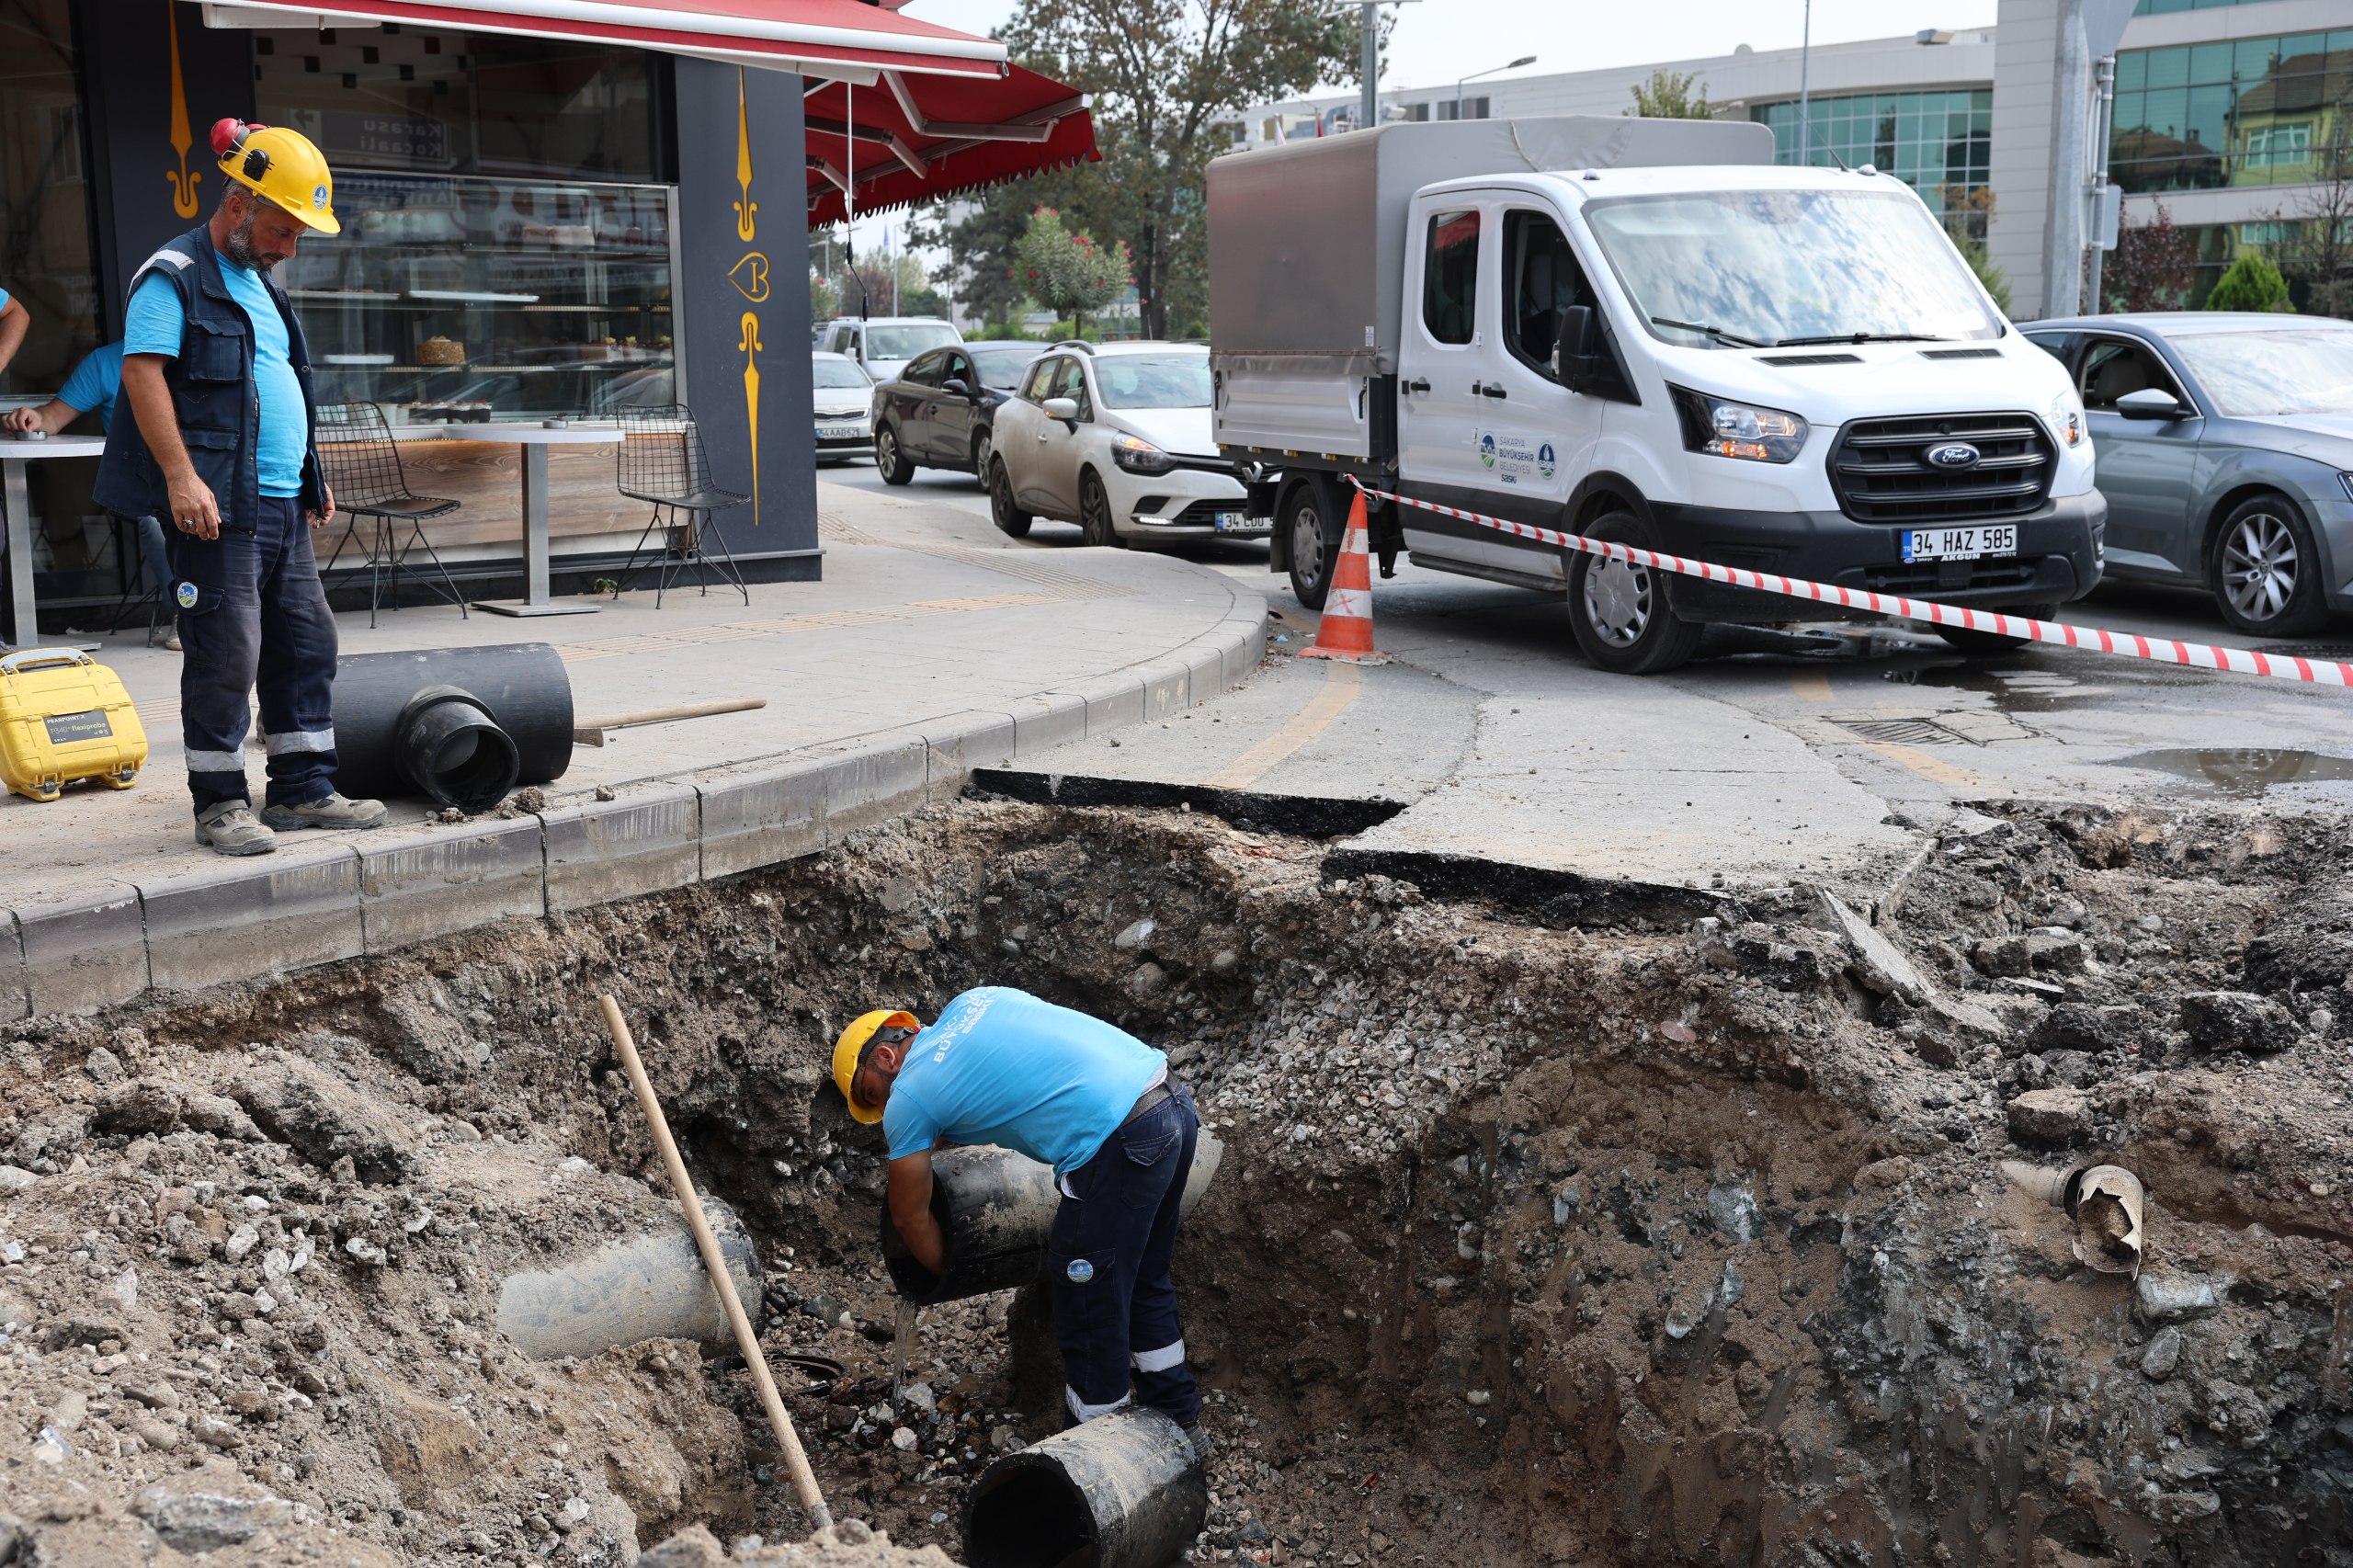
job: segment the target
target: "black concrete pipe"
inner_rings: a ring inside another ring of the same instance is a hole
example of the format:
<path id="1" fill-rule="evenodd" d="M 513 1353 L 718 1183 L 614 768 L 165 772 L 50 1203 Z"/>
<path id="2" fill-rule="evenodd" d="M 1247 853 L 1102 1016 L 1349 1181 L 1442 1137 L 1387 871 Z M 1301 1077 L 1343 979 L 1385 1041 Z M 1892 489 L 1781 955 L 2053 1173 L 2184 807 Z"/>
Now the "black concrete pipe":
<path id="1" fill-rule="evenodd" d="M 886 1265 L 901 1295 L 924 1306 L 1024 1285 L 1038 1275 L 1061 1196 L 1050 1166 L 995 1145 L 953 1149 L 934 1156 L 932 1210 L 946 1242 L 946 1270 L 935 1277 L 910 1255 L 884 1204 L 880 1229 Z M 1200 1200 L 1222 1160 L 1222 1144 L 1205 1128 L 1199 1133 L 1180 1210 L 1188 1217 Z"/>
<path id="2" fill-rule="evenodd" d="M 1209 1500 L 1206 1481 L 1181 1426 L 1164 1412 L 1131 1405 L 995 1460 L 972 1486 L 961 1517 L 963 1547 L 968 1568 L 1163 1568 L 1182 1559 L 1203 1527 Z"/>
<path id="3" fill-rule="evenodd" d="M 334 697 L 338 790 L 355 799 L 419 796 L 470 812 L 488 811 L 518 785 L 548 783 L 566 772 L 573 750 L 574 708 L 568 676 L 554 648 L 543 642 L 346 655 L 339 661 Z"/>

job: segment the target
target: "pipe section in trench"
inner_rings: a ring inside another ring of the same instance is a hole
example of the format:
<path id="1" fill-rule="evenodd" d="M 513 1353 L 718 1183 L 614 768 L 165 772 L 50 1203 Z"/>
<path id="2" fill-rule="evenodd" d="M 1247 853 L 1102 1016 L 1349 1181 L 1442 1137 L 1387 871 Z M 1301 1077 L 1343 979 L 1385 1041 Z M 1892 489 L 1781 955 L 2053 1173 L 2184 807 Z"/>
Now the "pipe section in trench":
<path id="1" fill-rule="evenodd" d="M 1181 1560 L 1202 1528 L 1208 1504 L 1207 1482 L 1181 1426 L 1163 1411 L 1131 1405 L 998 1459 L 984 1471 L 969 1494 L 961 1517 L 964 1557 L 969 1568 L 1164 1568 Z"/>
<path id="2" fill-rule="evenodd" d="M 350 654 L 338 660 L 333 710 L 338 762 L 335 789 L 353 798 L 424 797 L 473 814 L 489 810 L 518 785 L 547 783 L 562 776 L 570 766 L 574 709 L 567 673 L 556 650 L 546 642 Z"/>
<path id="3" fill-rule="evenodd" d="M 995 1145 L 948 1150 L 934 1156 L 932 1209 L 946 1243 L 946 1269 L 936 1277 L 913 1259 L 891 1218 L 885 1199 L 879 1226 L 885 1263 L 901 1295 L 919 1305 L 930 1305 L 1024 1285 L 1039 1275 L 1061 1197 L 1051 1166 Z M 1201 1200 L 1222 1161 L 1222 1143 L 1205 1127 L 1198 1134 L 1195 1153 L 1180 1202 L 1180 1216 L 1188 1218 Z"/>
<path id="4" fill-rule="evenodd" d="M 693 1339 L 722 1351 L 735 1348 L 733 1332 L 691 1233 L 681 1220 L 675 1228 L 616 1242 L 552 1267 L 511 1275 L 502 1288 L 496 1312 L 497 1327 L 529 1356 L 540 1360 L 588 1356 L 656 1338 Z M 761 1301 L 764 1277 L 753 1241 L 732 1208 L 707 1195 L 701 1199 L 741 1301 L 756 1304 Z"/>

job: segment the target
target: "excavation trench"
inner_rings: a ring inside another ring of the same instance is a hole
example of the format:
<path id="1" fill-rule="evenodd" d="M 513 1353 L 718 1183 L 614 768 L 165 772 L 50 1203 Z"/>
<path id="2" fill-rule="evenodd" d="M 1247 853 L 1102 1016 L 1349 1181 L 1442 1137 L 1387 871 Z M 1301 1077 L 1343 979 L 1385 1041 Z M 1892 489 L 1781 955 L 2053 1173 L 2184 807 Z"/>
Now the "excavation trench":
<path id="1" fill-rule="evenodd" d="M 0 1199 L 0 1302 L 17 1390 L 0 1447 L 0 1546 L 161 1528 L 152 1485 L 266 1488 L 277 1535 L 399 1562 L 622 1562 L 688 1525 L 791 1540 L 805 1529 L 742 1363 L 689 1337 L 537 1358 L 498 1324 L 502 1293 L 593 1256 L 657 1257 L 678 1221 L 593 1006 L 599 990 L 620 995 L 698 1180 L 741 1216 L 764 1264 L 764 1343 L 835 1512 L 961 1555 L 960 1517 L 982 1474 L 1055 1427 L 1062 1387 L 1042 1293 L 1012 1281 L 924 1310 L 894 1376 L 898 1298 L 878 1240 L 880 1141 L 844 1115 L 824 1065 L 840 1025 L 877 1004 L 928 1014 L 972 984 L 1015 984 L 1113 1018 L 1168 1051 L 1225 1147 L 1223 1169 L 1181 1234 L 1176 1273 L 1212 1434 L 1203 1560 L 1361 1564 L 2346 1562 L 2353 1468 L 2344 1130 L 2353 912 L 2339 821 L 2018 808 L 1932 848 L 1876 944 L 1817 889 L 1734 889 L 1686 910 L 1430 867 L 1431 893 L 1301 836 L 1246 831 L 1199 811 L 995 800 L 958 801 L 769 872 L 95 1020 L 45 1020 L 0 1045 L 0 1156 L 34 1178 Z M 2147 1183 L 2152 1276 L 2207 1289 L 2136 1303 L 2134 1281 L 2082 1268 L 2065 1214 L 2021 1197 L 1997 1163 L 2100 1157 Z"/>

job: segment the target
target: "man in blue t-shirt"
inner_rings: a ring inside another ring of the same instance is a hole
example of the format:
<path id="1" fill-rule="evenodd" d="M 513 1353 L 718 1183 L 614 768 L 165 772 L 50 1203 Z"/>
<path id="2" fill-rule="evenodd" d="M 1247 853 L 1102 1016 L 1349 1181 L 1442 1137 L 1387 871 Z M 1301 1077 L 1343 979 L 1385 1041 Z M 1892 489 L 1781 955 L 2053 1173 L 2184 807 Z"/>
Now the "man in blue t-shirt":
<path id="1" fill-rule="evenodd" d="M 100 347 L 81 358 L 51 401 L 40 406 L 17 409 L 0 417 L 0 428 L 20 433 L 37 430 L 52 437 L 88 411 L 97 411 L 102 432 L 110 428 L 121 381 L 124 347 L 119 342 Z M 159 519 L 150 514 L 137 518 L 144 585 L 153 593 L 163 594 L 171 584 L 167 552 Z M 167 623 L 161 628 L 163 645 L 176 653 L 182 646 L 175 627 Z M 151 629 L 150 646 L 156 641 Z"/>
<path id="2" fill-rule="evenodd" d="M 1053 1223 L 1048 1256 L 1057 1336 L 1065 1363 L 1068 1423 L 1084 1422 L 1127 1405 L 1133 1396 L 1177 1419 L 1200 1452 L 1199 1394 L 1188 1364 L 1170 1268 L 1183 1194 L 1200 1125 L 1190 1092 L 1169 1076 L 1165 1055 L 1112 1025 L 1008 987 L 983 987 L 954 997 L 927 1028 L 911 1014 L 887 1008 L 864 1015 L 841 1034 L 834 1056 L 835 1076 L 857 1121 L 882 1125 L 889 1148 L 888 1205 L 893 1223 L 918 1263 L 937 1275 L 945 1267 L 947 1242 L 932 1211 L 932 1150 L 944 1143 L 1001 1145 L 1051 1166 L 1063 1199 Z"/>

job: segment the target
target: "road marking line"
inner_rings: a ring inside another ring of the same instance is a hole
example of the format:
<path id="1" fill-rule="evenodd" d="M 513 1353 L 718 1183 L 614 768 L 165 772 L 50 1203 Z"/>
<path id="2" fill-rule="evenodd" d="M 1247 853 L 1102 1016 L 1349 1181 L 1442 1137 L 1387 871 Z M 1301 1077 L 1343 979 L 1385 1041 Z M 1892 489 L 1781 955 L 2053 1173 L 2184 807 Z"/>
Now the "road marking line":
<path id="1" fill-rule="evenodd" d="M 1301 710 L 1274 732 L 1203 782 L 1209 788 L 1237 790 L 1248 789 L 1268 772 L 1324 733 L 1356 700 L 1361 690 L 1361 671 L 1354 665 L 1336 661 L 1325 665 L 1325 680 Z"/>
<path id="2" fill-rule="evenodd" d="M 1976 792 L 1997 792 L 1995 786 L 1974 773 L 1942 761 L 1916 748 L 1890 742 L 1864 742 L 1867 748 L 1925 778 L 1950 788 Z"/>
<path id="3" fill-rule="evenodd" d="M 1820 671 L 1800 671 L 1792 673 L 1791 681 L 1793 688 L 1802 699 L 1810 702 L 1827 703 L 1835 700 L 1827 674 Z"/>

